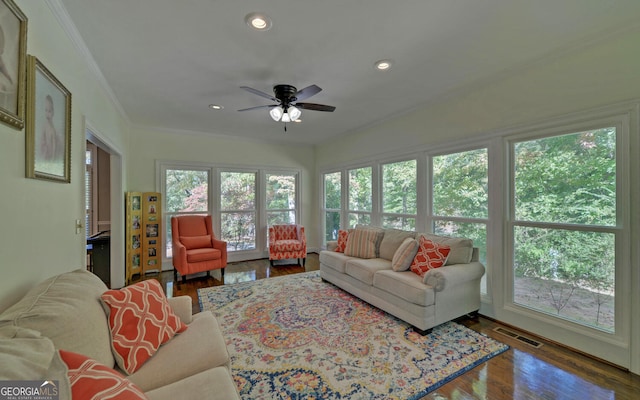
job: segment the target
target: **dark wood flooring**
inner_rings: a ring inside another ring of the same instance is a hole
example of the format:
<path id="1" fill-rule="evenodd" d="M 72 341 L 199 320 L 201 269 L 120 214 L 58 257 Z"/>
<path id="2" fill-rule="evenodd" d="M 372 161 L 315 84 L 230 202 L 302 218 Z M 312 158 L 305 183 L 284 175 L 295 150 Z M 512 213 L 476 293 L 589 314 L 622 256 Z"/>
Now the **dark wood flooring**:
<path id="1" fill-rule="evenodd" d="M 479 399 L 501 400 L 514 399 L 607 399 L 627 400 L 640 399 L 640 376 L 631 373 L 545 340 L 484 317 L 480 316 L 475 319 L 462 319 L 458 321 L 468 327 L 511 346 L 510 350 L 469 371 L 428 395 L 422 399 L 449 399 L 456 400 Z M 267 259 L 231 263 L 227 266 L 223 283 L 218 272 L 213 272 L 211 277 L 198 277 L 187 280 L 186 284 L 172 282 L 173 276 L 172 272 L 145 275 L 142 279 L 154 278 L 160 280 L 170 296 L 189 295 L 193 300 L 193 312 L 200 312 L 196 289 L 206 287 L 267 278 L 317 270 L 319 266 L 318 254 L 310 254 L 304 268 L 298 265 L 277 265 L 271 268 Z M 534 348 L 520 341 L 493 331 L 497 327 L 502 327 L 544 343 L 541 348 Z"/>

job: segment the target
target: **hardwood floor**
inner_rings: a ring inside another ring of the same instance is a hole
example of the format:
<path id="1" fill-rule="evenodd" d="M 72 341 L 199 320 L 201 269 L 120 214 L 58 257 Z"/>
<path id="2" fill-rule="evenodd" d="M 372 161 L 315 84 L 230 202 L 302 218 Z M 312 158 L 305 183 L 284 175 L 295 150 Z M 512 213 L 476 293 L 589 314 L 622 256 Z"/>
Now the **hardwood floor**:
<path id="1" fill-rule="evenodd" d="M 500 400 L 506 399 L 640 399 L 640 377 L 618 368 L 524 332 L 480 316 L 476 319 L 459 319 L 459 323 L 511 346 L 510 350 L 494 358 L 457 378 L 428 395 L 422 399 L 451 399 L 455 400 L 482 399 Z M 213 272 L 212 277 L 190 278 L 185 284 L 172 284 L 173 272 L 164 272 L 160 274 L 149 274 L 141 279 L 157 278 L 174 296 L 187 295 L 193 299 L 194 312 L 200 312 L 196 289 L 207 287 L 286 275 L 319 269 L 318 254 L 310 254 L 304 268 L 298 265 L 287 265 L 270 267 L 267 259 L 233 263 L 227 266 L 223 283 L 219 277 L 219 272 Z M 494 331 L 498 326 L 541 342 L 544 346 L 535 348 L 518 340 Z"/>

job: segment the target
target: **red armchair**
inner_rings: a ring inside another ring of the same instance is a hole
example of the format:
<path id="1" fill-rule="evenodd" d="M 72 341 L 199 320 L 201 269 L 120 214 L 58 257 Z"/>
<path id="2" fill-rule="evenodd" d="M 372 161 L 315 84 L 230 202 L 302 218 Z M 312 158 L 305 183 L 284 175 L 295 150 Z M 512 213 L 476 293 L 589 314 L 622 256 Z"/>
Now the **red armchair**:
<path id="1" fill-rule="evenodd" d="M 171 218 L 172 238 L 172 260 L 174 268 L 174 278 L 177 282 L 177 273 L 181 274 L 183 284 L 186 280 L 186 275 L 207 271 L 208 277 L 211 270 L 220 269 L 224 278 L 224 269 L 227 264 L 227 242 L 216 239 L 212 227 L 212 220 L 210 215 L 187 215 L 185 216 L 175 216 Z"/>
<path id="2" fill-rule="evenodd" d="M 300 225 L 274 225 L 269 227 L 269 259 L 272 267 L 274 260 L 289 259 L 302 259 L 302 265 L 304 266 L 306 262 L 306 256 L 307 252 L 306 245 L 306 239 L 304 227 Z"/>

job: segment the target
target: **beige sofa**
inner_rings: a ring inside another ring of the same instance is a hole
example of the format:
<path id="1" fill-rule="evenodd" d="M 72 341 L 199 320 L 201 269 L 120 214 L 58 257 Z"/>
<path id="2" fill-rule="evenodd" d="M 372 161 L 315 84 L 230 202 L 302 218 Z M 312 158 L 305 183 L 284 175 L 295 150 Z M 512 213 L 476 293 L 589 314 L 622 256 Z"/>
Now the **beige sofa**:
<path id="1" fill-rule="evenodd" d="M 321 277 L 344 290 L 414 326 L 418 332 L 423 333 L 438 325 L 466 314 L 477 312 L 480 307 L 480 283 L 486 269 L 478 260 L 478 249 L 473 247 L 471 240 L 462 238 L 452 238 L 425 233 L 421 234 L 393 229 L 382 229 L 382 234 L 376 245 L 376 258 L 365 259 L 351 256 L 335 251 L 337 242 L 329 242 L 326 250 L 321 251 L 319 256 Z M 391 260 L 401 243 L 408 237 L 418 238 L 420 234 L 433 241 L 451 246 L 451 251 L 445 265 L 427 272 L 423 278 L 411 271 L 396 272 L 392 268 Z"/>
<path id="2" fill-rule="evenodd" d="M 60 399 L 71 398 L 65 372 L 61 372 L 57 349 L 61 349 L 84 355 L 103 364 L 118 370 L 112 352 L 107 317 L 99 299 L 101 295 L 107 288 L 98 277 L 84 270 L 76 270 L 47 279 L 33 288 L 18 302 L 0 314 L 0 380 L 14 379 L 29 380 L 60 380 Z M 144 391 L 148 398 L 153 400 L 168 399 L 240 399 L 231 375 L 229 355 L 219 325 L 211 312 L 203 312 L 192 315 L 191 297 L 182 296 L 168 299 L 173 312 L 189 327 L 158 348 L 158 352 L 138 370 L 126 377 Z"/>

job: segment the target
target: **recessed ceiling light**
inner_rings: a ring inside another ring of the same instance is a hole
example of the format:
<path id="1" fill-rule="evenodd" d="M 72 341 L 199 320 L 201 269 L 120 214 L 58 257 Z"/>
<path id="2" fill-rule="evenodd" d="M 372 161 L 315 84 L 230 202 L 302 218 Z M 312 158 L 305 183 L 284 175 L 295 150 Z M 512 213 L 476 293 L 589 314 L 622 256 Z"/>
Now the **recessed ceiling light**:
<path id="1" fill-rule="evenodd" d="M 389 70 L 391 68 L 392 62 L 391 60 L 387 59 L 383 60 L 380 60 L 374 63 L 374 67 L 378 70 L 383 71 Z"/>
<path id="2" fill-rule="evenodd" d="M 256 30 L 263 31 L 269 30 L 272 26 L 272 22 L 270 18 L 264 14 L 255 12 L 254 13 L 250 13 L 245 16 L 245 21 L 247 25 Z"/>
<path id="3" fill-rule="evenodd" d="M 210 104 L 209 107 L 214 110 L 222 110 L 224 107 L 220 105 L 214 104 Z"/>

